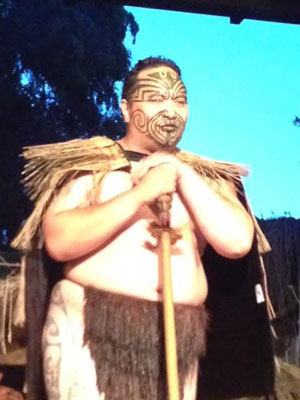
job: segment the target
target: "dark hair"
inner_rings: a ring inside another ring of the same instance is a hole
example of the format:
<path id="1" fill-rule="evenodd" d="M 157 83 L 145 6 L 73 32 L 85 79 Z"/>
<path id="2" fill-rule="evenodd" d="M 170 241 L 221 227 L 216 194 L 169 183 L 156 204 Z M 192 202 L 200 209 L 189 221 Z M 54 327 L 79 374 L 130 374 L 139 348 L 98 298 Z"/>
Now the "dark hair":
<path id="1" fill-rule="evenodd" d="M 150 68 L 161 66 L 166 66 L 172 68 L 181 78 L 181 71 L 175 62 L 162 56 L 156 57 L 149 57 L 145 59 L 137 61 L 138 62 L 129 73 L 125 79 L 122 94 L 122 99 L 129 100 L 131 92 L 136 82 L 137 75 L 140 71 L 145 69 Z"/>

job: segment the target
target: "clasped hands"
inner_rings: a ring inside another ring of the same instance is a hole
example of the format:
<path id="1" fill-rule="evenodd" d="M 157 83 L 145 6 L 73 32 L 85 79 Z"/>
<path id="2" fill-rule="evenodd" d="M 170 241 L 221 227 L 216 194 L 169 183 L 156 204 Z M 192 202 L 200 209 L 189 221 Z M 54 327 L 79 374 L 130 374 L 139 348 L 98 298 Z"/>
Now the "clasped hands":
<path id="1" fill-rule="evenodd" d="M 171 153 L 161 151 L 157 151 L 143 159 L 134 169 L 132 175 L 132 180 L 134 185 L 137 185 L 143 188 L 143 192 L 145 196 L 145 200 L 150 203 L 156 200 L 160 196 L 164 194 L 173 194 L 178 188 L 180 191 L 180 184 L 182 179 L 184 179 L 185 171 L 190 168 L 177 159 L 175 155 Z"/>

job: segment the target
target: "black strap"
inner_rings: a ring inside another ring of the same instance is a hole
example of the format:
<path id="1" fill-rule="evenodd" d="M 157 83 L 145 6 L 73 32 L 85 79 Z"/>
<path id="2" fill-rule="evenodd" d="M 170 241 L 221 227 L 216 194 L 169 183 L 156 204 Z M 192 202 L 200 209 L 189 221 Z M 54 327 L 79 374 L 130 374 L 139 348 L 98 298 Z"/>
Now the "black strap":
<path id="1" fill-rule="evenodd" d="M 148 155 L 146 154 L 145 154 L 129 150 L 123 150 L 126 157 L 129 161 L 135 161 L 137 162 L 141 160 L 142 159 Z"/>

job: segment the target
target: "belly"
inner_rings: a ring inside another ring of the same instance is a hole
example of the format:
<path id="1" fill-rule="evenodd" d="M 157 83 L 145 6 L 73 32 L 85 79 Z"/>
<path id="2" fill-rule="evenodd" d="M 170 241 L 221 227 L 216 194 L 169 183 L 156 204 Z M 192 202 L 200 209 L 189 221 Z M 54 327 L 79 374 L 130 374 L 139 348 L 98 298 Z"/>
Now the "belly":
<path id="1" fill-rule="evenodd" d="M 99 289 L 156 301 L 162 300 L 162 293 L 163 275 L 162 266 L 159 262 L 157 241 L 148 230 L 149 220 L 140 220 L 96 252 L 84 258 L 68 264 L 65 268 L 65 277 L 81 286 L 91 286 Z M 171 265 L 173 294 L 174 302 L 179 303 L 196 305 L 203 303 L 207 295 L 207 284 L 201 261 L 198 252 L 197 243 L 189 224 L 179 231 L 182 236 L 171 248 Z"/>

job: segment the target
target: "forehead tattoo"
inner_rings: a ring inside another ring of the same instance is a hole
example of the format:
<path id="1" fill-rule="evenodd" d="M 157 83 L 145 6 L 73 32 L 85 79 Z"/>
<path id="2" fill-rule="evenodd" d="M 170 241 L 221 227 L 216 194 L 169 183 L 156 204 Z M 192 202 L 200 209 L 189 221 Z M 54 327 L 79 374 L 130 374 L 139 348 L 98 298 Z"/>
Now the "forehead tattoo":
<path id="1" fill-rule="evenodd" d="M 167 70 L 169 71 L 161 71 L 150 74 L 148 76 L 157 80 L 162 80 L 165 86 L 166 86 L 170 89 L 173 89 L 179 81 L 180 83 L 181 81 L 178 75 L 173 71 Z"/>
<path id="2" fill-rule="evenodd" d="M 159 71 L 147 74 L 145 78 L 141 78 L 137 80 L 135 84 L 129 94 L 129 100 L 131 101 L 140 102 L 147 101 L 149 96 L 151 96 L 151 94 L 160 93 L 167 97 L 175 98 L 181 96 L 186 98 L 186 91 L 185 87 L 178 74 L 174 71 L 166 70 L 168 71 Z"/>

